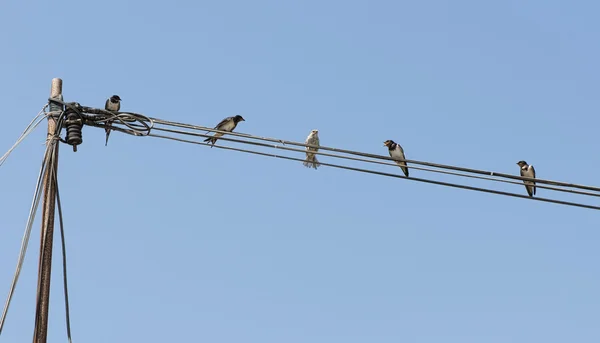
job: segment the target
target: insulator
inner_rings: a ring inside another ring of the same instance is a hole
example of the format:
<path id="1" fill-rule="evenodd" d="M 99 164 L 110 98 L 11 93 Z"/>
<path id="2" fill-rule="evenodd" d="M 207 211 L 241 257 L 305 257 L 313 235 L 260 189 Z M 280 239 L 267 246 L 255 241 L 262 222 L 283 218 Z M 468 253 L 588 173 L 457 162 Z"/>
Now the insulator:
<path id="1" fill-rule="evenodd" d="M 73 151 L 76 152 L 77 150 L 77 145 L 79 145 L 83 142 L 82 136 L 82 132 L 83 122 L 81 118 L 77 112 L 71 110 L 67 110 L 65 125 L 66 125 L 66 141 L 68 144 L 73 146 Z"/>

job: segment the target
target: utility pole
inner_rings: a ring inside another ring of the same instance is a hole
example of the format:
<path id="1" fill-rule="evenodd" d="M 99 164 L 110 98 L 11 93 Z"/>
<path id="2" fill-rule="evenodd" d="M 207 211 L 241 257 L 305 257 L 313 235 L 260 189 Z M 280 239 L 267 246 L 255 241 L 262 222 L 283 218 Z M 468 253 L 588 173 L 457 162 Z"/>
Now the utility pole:
<path id="1" fill-rule="evenodd" d="M 51 114 L 48 118 L 48 134 L 47 145 L 52 145 L 52 149 L 47 149 L 46 162 L 47 166 L 43 178 L 43 200 L 41 237 L 36 308 L 35 328 L 33 340 L 33 343 L 46 343 L 47 336 L 51 272 L 53 245 L 53 241 L 56 195 L 56 184 L 54 181 L 56 177 L 58 162 L 58 142 L 53 140 L 57 132 L 57 116 L 54 114 L 62 111 L 62 105 L 51 101 L 49 107 Z M 50 97 L 52 99 L 62 100 L 62 80 L 59 78 L 53 78 L 52 83 Z"/>

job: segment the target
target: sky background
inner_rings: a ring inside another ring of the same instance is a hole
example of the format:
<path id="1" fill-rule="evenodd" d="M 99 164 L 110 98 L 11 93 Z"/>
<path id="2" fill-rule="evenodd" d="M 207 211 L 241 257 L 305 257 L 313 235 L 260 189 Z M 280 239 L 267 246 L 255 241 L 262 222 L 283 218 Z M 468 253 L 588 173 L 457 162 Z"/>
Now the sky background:
<path id="1" fill-rule="evenodd" d="M 73 342 L 342 342 L 547 342 L 600 342 L 600 231 L 597 211 L 480 193 L 324 167 L 317 170 L 304 168 L 300 163 L 180 143 L 113 133 L 106 148 L 103 130 L 87 127 L 78 153 L 61 145 L 59 176 L 67 239 Z M 122 97 L 122 109 L 170 120 L 212 127 L 227 115 L 245 116 L 236 131 L 303 142 L 311 129 L 319 129 L 322 145 L 386 155 L 383 140 L 392 139 L 404 146 L 406 158 L 518 174 L 517 161 L 524 159 L 536 167 L 538 177 L 598 186 L 598 151 L 600 56 L 600 3 L 593 1 L 251 1 L 8 1 L 0 3 L 0 55 L 2 115 L 0 154 L 8 149 L 48 98 L 52 77 L 64 79 L 64 100 L 101 108 L 112 93 Z M 0 297 L 2 305 L 9 289 L 44 148 L 45 122 L 20 146 L 0 170 Z M 40 226 L 38 215 L 26 261 L 0 342 L 23 342 L 32 339 Z M 66 342 L 58 234 L 56 235 L 48 342 Z M 526 194 L 523 185 L 485 184 L 494 188 Z M 447 180 L 451 178 L 413 169 L 411 176 Z M 376 170 L 401 173 L 398 167 L 374 166 Z M 545 190 L 538 190 L 538 196 L 556 196 Z M 561 199 L 578 200 L 558 193 Z"/>

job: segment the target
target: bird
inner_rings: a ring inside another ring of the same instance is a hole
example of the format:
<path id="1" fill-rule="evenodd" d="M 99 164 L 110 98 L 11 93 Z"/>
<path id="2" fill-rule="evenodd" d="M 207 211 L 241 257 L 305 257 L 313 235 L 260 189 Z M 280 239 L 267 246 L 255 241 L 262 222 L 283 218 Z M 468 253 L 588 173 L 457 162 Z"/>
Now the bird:
<path id="1" fill-rule="evenodd" d="M 317 152 L 320 148 L 306 147 L 306 158 L 303 165 L 309 168 L 317 169 L 320 165 L 317 159 L 315 154 L 310 152 Z M 310 145 L 315 145 L 319 147 L 320 143 L 318 135 L 318 130 L 314 128 L 310 133 L 306 139 L 305 144 Z"/>
<path id="2" fill-rule="evenodd" d="M 120 109 L 120 105 L 121 99 L 118 95 L 114 95 L 107 99 L 105 105 L 105 110 L 112 112 L 118 112 Z M 105 147 L 107 144 L 111 130 L 111 127 L 113 120 L 108 120 L 104 123 L 108 127 L 105 127 L 106 137 Z"/>
<path id="3" fill-rule="evenodd" d="M 388 147 L 390 157 L 394 159 L 399 159 L 404 160 L 406 159 L 405 154 L 403 148 L 392 140 L 387 140 L 384 142 L 384 146 Z M 400 161 L 395 161 L 402 170 L 406 177 L 409 177 L 409 171 L 406 162 Z"/>
<path id="4" fill-rule="evenodd" d="M 520 168 L 520 174 L 522 177 L 535 178 L 536 176 L 534 167 L 532 165 L 528 165 L 526 161 L 522 160 L 516 163 L 518 164 Z M 522 181 L 524 182 L 528 195 L 531 197 L 536 194 L 536 183 L 533 181 L 525 181 L 526 180 Z"/>
<path id="5" fill-rule="evenodd" d="M 232 132 L 240 121 L 246 121 L 241 115 L 237 115 L 232 117 L 227 117 L 217 124 L 214 129 L 223 131 Z M 213 136 L 208 138 L 203 141 L 205 142 L 209 142 L 213 145 L 215 144 L 218 138 L 224 135 L 224 133 L 220 133 L 216 132 Z"/>

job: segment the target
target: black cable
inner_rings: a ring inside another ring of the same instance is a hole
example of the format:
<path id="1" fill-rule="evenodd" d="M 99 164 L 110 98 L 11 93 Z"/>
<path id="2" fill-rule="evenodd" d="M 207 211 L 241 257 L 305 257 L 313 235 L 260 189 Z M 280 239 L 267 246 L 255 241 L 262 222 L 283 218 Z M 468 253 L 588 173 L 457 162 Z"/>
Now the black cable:
<path id="1" fill-rule="evenodd" d="M 446 169 L 476 174 L 505 178 L 523 181 L 534 181 L 537 183 L 542 183 L 565 187 L 576 188 L 600 192 L 600 187 L 588 186 L 550 180 L 524 177 L 501 173 L 462 167 L 441 164 L 422 161 L 405 159 L 405 160 L 396 159 L 386 156 L 341 149 L 323 146 L 318 146 L 320 150 L 325 150 L 371 158 L 376 159 L 380 159 L 392 161 L 399 161 L 442 169 Z M 281 143 L 285 145 L 292 145 L 305 147 L 318 147 L 297 142 L 265 137 L 261 137 L 242 133 L 221 131 L 206 127 L 199 126 L 163 120 L 157 118 L 149 117 L 156 124 L 187 128 L 201 131 L 220 132 L 235 136 L 259 140 Z M 223 136 L 218 139 L 225 139 Z"/>
<path id="2" fill-rule="evenodd" d="M 200 131 L 224 133 L 230 136 L 303 147 L 318 147 L 320 151 L 315 154 L 331 157 L 369 163 L 385 165 L 393 165 L 398 162 L 403 162 L 435 168 L 434 169 L 411 166 L 407 168 L 456 176 L 519 185 L 523 185 L 519 182 L 506 180 L 531 181 L 536 183 L 537 188 L 595 197 L 600 197 L 600 191 L 599 187 L 588 186 L 542 179 L 531 178 L 468 168 L 432 163 L 423 161 L 394 159 L 386 156 L 322 146 L 315 146 L 297 142 L 234 132 L 228 132 L 206 127 L 181 123 L 154 118 L 131 112 L 118 112 L 127 115 L 120 122 L 128 128 L 124 129 L 116 126 L 111 126 L 115 130 L 138 136 L 146 135 L 176 140 L 183 142 L 199 144 L 206 144 L 167 136 L 152 134 L 152 130 L 205 138 L 212 136 L 207 134 L 167 128 L 170 126 Z M 238 143 L 304 153 L 302 149 L 245 140 L 221 136 L 220 140 Z M 84 112 L 94 113 L 100 116 L 85 121 L 87 125 L 104 128 L 106 127 L 102 122 L 107 116 L 116 114 L 107 111 L 86 107 L 81 107 Z M 462 188 L 497 194 L 508 195 L 530 199 L 528 196 L 463 185 L 447 183 L 447 186 Z M 600 209 L 596 206 L 562 201 L 553 199 L 535 197 L 536 200 L 595 209 Z M 272 154 L 255 152 L 250 150 L 230 148 L 214 145 L 217 147 L 294 160 L 303 161 L 302 159 L 295 159 Z M 366 169 L 356 168 L 331 164 L 322 164 L 341 168 L 378 174 L 379 172 Z M 442 185 L 446 185 L 445 182 L 410 177 L 411 180 Z M 369 158 L 365 159 L 322 152 L 323 150 L 332 152 Z M 437 169 L 444 169 L 463 172 L 469 174 L 456 173 Z M 126 121 L 136 121 L 141 124 L 130 125 Z M 587 190 L 594 192 L 585 192 L 568 188 L 575 188 Z M 136 132 L 141 129 L 145 129 L 144 133 Z M 542 184 L 558 186 L 558 187 L 546 186 Z M 386 172 L 379 175 L 388 175 Z M 376 161 L 383 160 L 391 162 Z"/>
<path id="3" fill-rule="evenodd" d="M 66 246 L 64 228 L 62 209 L 59 191 L 57 175 L 52 170 L 53 178 L 55 184 L 56 194 L 56 200 L 58 209 L 60 228 L 61 241 L 62 255 L 63 279 L 63 286 L 65 301 L 65 309 L 66 323 L 67 335 L 69 343 L 72 343 L 71 332 L 70 315 L 70 311 L 68 289 L 67 266 Z"/>
<path id="4" fill-rule="evenodd" d="M 13 278 L 1 317 L 0 318 L 0 335 L 1 335 L 12 299 L 20 274 L 29 243 L 30 236 L 42 193 L 43 176 L 48 166 L 48 161 L 50 154 L 50 147 L 47 146 L 37 180 L 33 198 L 29 213 L 25 231 L 23 236 L 17 264 Z"/>
<path id="5" fill-rule="evenodd" d="M 387 173 L 364 169 L 333 164 L 320 162 L 321 165 L 331 167 L 378 175 L 403 179 L 433 184 L 450 187 L 501 195 L 516 197 L 530 200 L 546 202 L 570 206 L 579 207 L 597 210 L 600 210 L 599 206 L 590 205 L 570 202 L 546 198 L 536 197 L 531 197 L 524 195 L 469 186 L 439 181 L 418 178 L 410 177 L 408 178 L 402 175 Z M 248 150 L 216 145 L 212 147 L 228 150 L 230 150 L 259 155 L 302 162 L 305 160 L 291 157 Z M 154 137 L 182 142 L 187 143 L 208 146 L 213 146 L 207 143 L 205 143 L 150 133 L 149 136 Z"/>
<path id="6" fill-rule="evenodd" d="M 484 180 L 512 184 L 522 186 L 524 184 L 520 182 L 473 175 L 464 174 L 433 169 L 412 166 L 408 166 L 409 169 L 420 170 L 436 173 Z M 245 141 L 233 138 L 223 137 L 218 138 L 223 140 L 238 143 L 278 149 L 296 152 L 305 153 L 305 150 L 283 146 L 267 144 L 267 143 Z M 374 160 L 363 159 L 354 157 L 326 153 L 320 152 L 310 152 L 318 155 L 362 162 L 392 166 L 397 166 L 395 162 L 385 162 Z M 537 188 L 569 193 L 596 197 L 600 197 L 600 193 L 593 193 L 574 190 L 541 185 L 536 185 Z M 154 130 L 178 134 L 189 135 L 202 138 L 211 137 L 210 135 L 186 131 L 169 129 L 156 126 L 155 125 Z"/>

